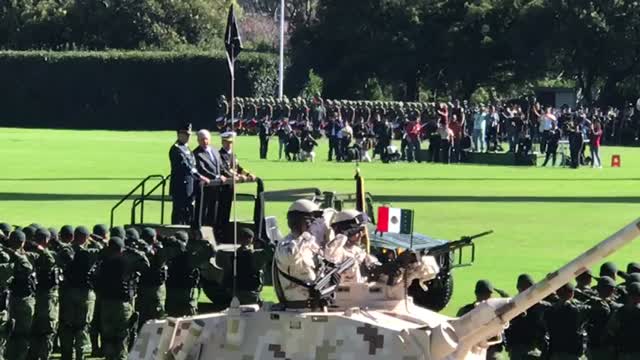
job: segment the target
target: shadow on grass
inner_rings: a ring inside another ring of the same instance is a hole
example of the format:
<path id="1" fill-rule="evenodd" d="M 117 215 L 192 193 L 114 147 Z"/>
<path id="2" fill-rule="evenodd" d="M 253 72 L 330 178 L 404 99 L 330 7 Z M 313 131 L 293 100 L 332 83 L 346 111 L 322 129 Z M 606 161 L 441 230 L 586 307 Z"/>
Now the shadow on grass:
<path id="1" fill-rule="evenodd" d="M 365 181 L 511 181 L 533 181 L 537 182 L 542 181 L 569 181 L 573 182 L 592 181 L 640 181 L 640 178 L 460 178 L 418 177 L 388 178 L 373 178 L 365 177 Z M 349 177 L 347 178 L 287 178 L 266 178 L 263 180 L 267 181 L 354 181 L 353 177 Z"/>
<path id="2" fill-rule="evenodd" d="M 0 178 L 0 181 L 139 181 L 143 178 L 136 178 L 114 177 L 81 177 L 77 178 Z"/>
<path id="3" fill-rule="evenodd" d="M 378 203 L 384 203 L 391 202 L 395 203 L 410 202 L 478 202 L 523 203 L 531 202 L 536 203 L 609 203 L 632 204 L 640 203 L 640 196 L 609 196 L 595 197 L 587 196 L 583 197 L 577 196 L 556 196 L 552 197 L 538 196 L 470 196 L 464 195 L 460 196 L 416 195 L 374 195 L 374 201 Z M 119 201 L 125 194 L 76 194 L 18 193 L 0 192 L 0 201 L 112 201 Z M 266 194 L 267 201 L 278 202 L 291 202 L 310 195 L 301 193 L 272 192 Z M 153 196 L 150 200 L 158 200 L 159 196 Z"/>

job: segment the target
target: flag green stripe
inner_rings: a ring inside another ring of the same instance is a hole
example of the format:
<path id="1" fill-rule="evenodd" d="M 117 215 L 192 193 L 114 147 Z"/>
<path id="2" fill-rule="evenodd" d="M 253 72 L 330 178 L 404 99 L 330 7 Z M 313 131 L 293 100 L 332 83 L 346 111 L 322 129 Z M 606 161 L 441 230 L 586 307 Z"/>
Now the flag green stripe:
<path id="1" fill-rule="evenodd" d="M 400 226 L 400 233 L 403 234 L 411 234 L 413 230 L 413 210 L 405 209 L 401 209 Z"/>

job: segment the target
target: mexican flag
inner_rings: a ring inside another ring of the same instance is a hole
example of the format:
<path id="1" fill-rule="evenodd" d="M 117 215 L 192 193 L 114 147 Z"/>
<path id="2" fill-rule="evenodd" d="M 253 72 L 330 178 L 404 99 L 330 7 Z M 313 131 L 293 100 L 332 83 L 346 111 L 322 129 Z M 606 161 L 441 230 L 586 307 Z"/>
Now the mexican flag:
<path id="1" fill-rule="evenodd" d="M 411 234 L 413 225 L 413 210 L 384 207 L 378 208 L 377 232 L 388 233 Z"/>

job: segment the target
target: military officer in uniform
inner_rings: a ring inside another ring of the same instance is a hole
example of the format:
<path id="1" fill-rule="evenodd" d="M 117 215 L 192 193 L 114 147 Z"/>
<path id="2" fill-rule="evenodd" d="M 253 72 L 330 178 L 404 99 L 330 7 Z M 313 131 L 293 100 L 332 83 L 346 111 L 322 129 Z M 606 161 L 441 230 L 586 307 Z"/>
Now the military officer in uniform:
<path id="1" fill-rule="evenodd" d="M 546 329 L 544 321 L 544 312 L 551 306 L 547 301 L 542 301 L 518 316 L 511 321 L 509 327 L 505 330 L 506 344 L 510 360 L 525 360 L 542 359 L 547 347 L 546 340 Z M 531 276 L 527 274 L 521 274 L 517 280 L 517 287 L 518 293 L 522 293 L 532 286 L 534 282 Z"/>
<path id="2" fill-rule="evenodd" d="M 147 256 L 150 263 L 150 267 L 141 273 L 140 283 L 138 290 L 138 296 L 135 302 L 136 311 L 139 313 L 139 329 L 143 326 L 145 322 L 154 319 L 164 319 L 166 315 L 165 311 L 167 268 L 167 262 L 169 259 L 169 250 L 164 247 L 163 243 L 158 241 L 156 231 L 152 228 L 144 228 L 142 231 L 142 238 L 149 248 L 149 253 Z"/>
<path id="3" fill-rule="evenodd" d="M 608 331 L 614 342 L 618 360 L 635 360 L 640 358 L 640 341 L 638 341 L 638 334 L 640 331 L 640 283 L 636 282 L 628 285 L 628 297 L 627 302 L 623 307 L 616 310 L 608 326 Z"/>
<path id="4" fill-rule="evenodd" d="M 129 247 L 125 248 L 125 242 L 116 236 L 109 240 L 109 245 L 105 250 L 101 260 L 98 264 L 96 272 L 96 291 L 101 295 L 101 330 L 104 355 L 107 360 L 127 360 L 127 347 L 131 321 L 134 314 L 135 282 L 136 272 L 142 272 L 149 268 L 149 262 L 143 253 Z"/>
<path id="5" fill-rule="evenodd" d="M 223 284 L 227 291 L 227 295 L 226 304 L 228 305 L 234 295 L 232 290 L 235 288 L 235 294 L 241 304 L 261 304 L 262 300 L 260 297 L 264 282 L 264 267 L 272 260 L 274 252 L 274 245 L 260 242 L 258 247 L 254 247 L 254 233 L 249 229 L 243 228 L 239 229 L 238 238 L 239 247 L 236 253 L 237 259 L 237 272 L 234 285 L 233 262 L 234 253 L 217 253 L 216 261 L 220 260 L 219 266 L 224 269 Z M 222 254 L 228 256 L 220 256 Z"/>
<path id="6" fill-rule="evenodd" d="M 194 156 L 188 146 L 189 140 L 191 133 L 191 124 L 181 127 L 177 131 L 177 140 L 170 150 L 169 155 L 171 166 L 171 179 L 169 192 L 172 197 L 173 204 L 172 215 L 172 224 L 186 225 L 191 224 L 193 218 L 194 182 L 198 180 L 203 182 L 208 183 L 208 179 L 198 173 Z"/>
<path id="7" fill-rule="evenodd" d="M 22 231 L 14 230 L 10 235 L 7 247 L 3 249 L 10 257 L 13 264 L 13 279 L 9 285 L 10 292 L 9 299 L 9 317 L 13 323 L 13 330 L 8 339 L 6 351 L 6 358 L 12 360 L 21 360 L 26 359 L 28 354 L 35 303 L 35 292 L 36 280 L 33 265 L 24 248 L 26 236 Z"/>
<path id="8" fill-rule="evenodd" d="M 72 248 L 74 254 L 73 259 L 64 269 L 64 280 L 60 295 L 60 329 L 59 333 L 61 345 L 61 360 L 68 360 L 73 359 L 75 353 L 75 360 L 83 360 L 85 352 L 90 345 L 89 332 L 89 326 L 92 322 L 96 297 L 93 288 L 92 274 L 96 263 L 100 254 L 100 250 L 89 248 L 88 242 L 90 234 L 87 228 L 80 226 L 74 230 Z"/>
<path id="9" fill-rule="evenodd" d="M 588 343 L 588 356 L 589 360 L 606 360 L 614 358 L 612 339 L 607 336 L 606 327 L 615 311 L 622 306 L 614 301 L 613 297 L 615 292 L 615 281 L 606 275 L 598 279 L 597 290 L 596 296 L 590 297 L 587 303 L 590 308 L 587 325 Z"/>
<path id="10" fill-rule="evenodd" d="M 370 270 L 380 264 L 375 257 L 367 254 L 361 243 L 366 227 L 367 220 L 364 214 L 356 210 L 345 210 L 337 213 L 332 222 L 331 227 L 336 235 L 334 239 L 324 246 L 324 256 L 329 260 L 337 264 L 341 263 L 350 258 L 357 260 L 352 268 L 342 273 L 341 280 L 341 284 L 354 283 L 363 283 L 367 281 Z"/>
<path id="11" fill-rule="evenodd" d="M 575 289 L 573 284 L 567 284 L 556 292 L 559 297 L 559 301 L 546 310 L 544 315 L 550 337 L 549 354 L 549 360 L 578 360 L 584 355 L 585 349 L 586 333 L 585 329 L 590 307 L 582 304 L 574 299 Z"/>
<path id="12" fill-rule="evenodd" d="M 306 304 L 310 297 L 309 289 L 300 284 L 316 281 L 318 275 L 318 257 L 321 253 L 321 249 L 315 238 L 309 231 L 311 225 L 314 221 L 319 210 L 319 206 L 309 200 L 302 199 L 294 202 L 289 208 L 287 214 L 287 221 L 290 232 L 282 241 L 278 242 L 274 258 L 273 272 L 274 286 L 278 298 L 290 307 L 297 303 L 302 307 L 308 307 Z"/>
<path id="13" fill-rule="evenodd" d="M 255 181 L 256 177 L 241 166 L 238 162 L 237 157 L 233 150 L 235 132 L 226 132 L 221 134 L 222 143 L 222 147 L 219 152 L 222 162 L 221 171 L 222 175 L 228 178 L 236 177 L 236 181 L 240 182 L 247 181 Z M 233 198 L 233 188 L 231 184 L 221 186 L 219 196 L 219 207 L 218 211 L 217 224 L 223 226 L 229 222 L 232 202 Z"/>
<path id="14" fill-rule="evenodd" d="M 33 319 L 31 347 L 29 356 L 29 360 L 45 360 L 49 359 L 53 350 L 53 340 L 58 327 L 59 313 L 59 297 L 58 293 L 61 276 L 61 269 L 73 259 L 73 254 L 70 246 L 59 244 L 57 240 L 51 240 L 50 232 L 46 229 L 37 229 L 35 236 L 34 252 L 38 255 L 34 263 L 37 282 L 35 298 L 35 310 Z M 54 252 L 50 250 L 50 243 L 55 244 L 58 251 Z"/>

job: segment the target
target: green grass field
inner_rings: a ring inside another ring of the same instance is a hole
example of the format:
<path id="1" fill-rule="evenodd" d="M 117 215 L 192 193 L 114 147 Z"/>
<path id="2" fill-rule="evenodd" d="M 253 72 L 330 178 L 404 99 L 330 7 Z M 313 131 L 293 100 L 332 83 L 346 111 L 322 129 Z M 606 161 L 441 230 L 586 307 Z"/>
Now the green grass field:
<path id="1" fill-rule="evenodd" d="M 492 229 L 496 233 L 477 242 L 477 262 L 473 267 L 456 270 L 454 299 L 446 312 L 450 313 L 473 298 L 473 284 L 480 278 L 488 278 L 497 286 L 513 294 L 517 275 L 526 272 L 540 278 L 640 215 L 640 149 L 603 147 L 604 165 L 613 153 L 622 155 L 622 168 L 585 169 L 496 167 L 463 165 L 453 166 L 426 164 L 384 164 L 377 162 L 360 165 L 366 180 L 366 190 L 395 207 L 410 208 L 416 211 L 416 230 L 433 236 L 451 239 Z M 131 132 L 0 129 L 0 148 L 2 171 L 0 178 L 0 221 L 24 225 L 34 222 L 50 226 L 108 223 L 111 207 L 147 174 L 169 174 L 168 151 L 174 140 L 174 132 Z M 258 160 L 258 142 L 256 137 L 240 137 L 236 149 L 242 165 L 264 179 L 267 190 L 314 187 L 341 192 L 354 192 L 354 164 L 326 163 L 326 143 L 322 143 L 316 164 L 277 161 L 277 141 L 272 141 L 268 161 Z M 633 260 L 640 261 L 640 241 L 614 255 L 612 259 L 622 266 Z M 267 212 L 283 220 L 288 202 L 268 203 Z M 130 205 L 117 211 L 116 224 L 128 223 Z M 159 218 L 158 205 L 147 205 L 147 221 L 157 222 Z M 247 218 L 250 206 L 240 206 L 240 216 Z M 251 185 L 242 185 L 241 192 L 253 192 Z"/>

